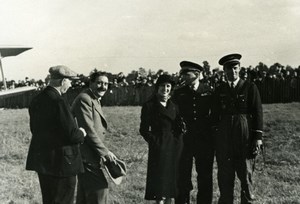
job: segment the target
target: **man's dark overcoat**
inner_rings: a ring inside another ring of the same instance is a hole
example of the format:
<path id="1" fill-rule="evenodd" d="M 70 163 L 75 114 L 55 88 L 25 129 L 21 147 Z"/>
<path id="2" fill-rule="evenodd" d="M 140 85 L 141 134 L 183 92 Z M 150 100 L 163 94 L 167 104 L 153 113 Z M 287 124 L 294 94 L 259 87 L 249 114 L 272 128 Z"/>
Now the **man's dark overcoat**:
<path id="1" fill-rule="evenodd" d="M 177 165 L 182 146 L 182 136 L 176 127 L 176 121 L 178 118 L 178 111 L 177 107 L 173 102 L 169 100 L 166 107 L 161 105 L 156 97 L 154 97 L 144 104 L 142 108 L 141 117 L 140 132 L 143 137 L 148 143 L 149 147 L 148 162 L 145 200 L 151 200 L 160 199 L 163 197 L 174 198 L 176 194 L 177 169 L 178 169 Z"/>
<path id="2" fill-rule="evenodd" d="M 78 144 L 84 142 L 84 135 L 78 128 L 72 115 L 68 104 L 55 88 L 48 86 L 38 96 L 34 98 L 29 108 L 30 122 L 30 127 L 32 134 L 32 138 L 29 149 L 26 166 L 26 170 L 34 170 L 40 174 L 63 177 L 76 175 L 78 173 L 83 171 L 83 167 L 79 148 Z"/>

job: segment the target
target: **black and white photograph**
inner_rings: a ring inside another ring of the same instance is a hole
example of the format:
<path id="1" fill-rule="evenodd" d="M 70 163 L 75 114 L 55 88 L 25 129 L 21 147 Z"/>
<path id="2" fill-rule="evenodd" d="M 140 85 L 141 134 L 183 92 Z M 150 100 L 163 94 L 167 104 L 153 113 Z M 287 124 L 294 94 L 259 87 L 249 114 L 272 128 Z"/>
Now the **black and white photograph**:
<path id="1" fill-rule="evenodd" d="M 270 1 L 248 0 L 226 0 L 222 1 L 192 0 L 183 1 L 175 0 L 92 0 L 86 1 L 54 0 L 11 0 L 1 2 L 0 11 L 0 183 L 0 203 L 7 204 L 240 204 L 300 204 L 300 0 L 276 0 Z"/>

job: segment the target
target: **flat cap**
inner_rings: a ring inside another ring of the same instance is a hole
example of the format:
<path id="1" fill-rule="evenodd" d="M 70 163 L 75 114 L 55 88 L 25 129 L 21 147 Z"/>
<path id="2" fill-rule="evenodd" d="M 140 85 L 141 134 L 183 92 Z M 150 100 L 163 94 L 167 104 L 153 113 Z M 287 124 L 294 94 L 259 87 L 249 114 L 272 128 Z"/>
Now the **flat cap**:
<path id="1" fill-rule="evenodd" d="M 180 61 L 180 66 L 181 68 L 180 73 L 190 71 L 197 71 L 199 72 L 203 70 L 203 67 L 196 63 L 188 61 L 182 61 L 181 63 Z"/>
<path id="2" fill-rule="evenodd" d="M 73 71 L 69 68 L 63 65 L 58 65 L 56 66 L 50 67 L 49 72 L 52 79 L 61 79 L 65 78 L 74 79 L 78 78 L 77 76 L 78 74 Z"/>
<path id="3" fill-rule="evenodd" d="M 229 63 L 230 64 L 239 64 L 240 62 L 240 60 L 242 56 L 243 55 L 236 53 L 232 54 L 230 54 L 222 57 L 219 61 L 219 64 L 224 66 L 225 65 Z"/>

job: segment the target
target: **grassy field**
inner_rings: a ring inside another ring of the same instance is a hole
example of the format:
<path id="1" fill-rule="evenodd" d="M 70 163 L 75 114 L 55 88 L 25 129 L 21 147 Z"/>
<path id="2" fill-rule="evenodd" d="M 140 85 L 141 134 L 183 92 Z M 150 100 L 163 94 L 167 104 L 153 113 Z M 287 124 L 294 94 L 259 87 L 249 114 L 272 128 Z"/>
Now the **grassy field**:
<path id="1" fill-rule="evenodd" d="M 256 171 L 254 176 L 255 182 L 255 192 L 258 199 L 257 204 L 269 203 L 280 204 L 292 204 L 300 203 L 300 103 L 293 103 L 289 104 L 280 104 L 264 105 L 264 121 L 266 150 L 265 165 L 261 162 L 258 163 L 258 171 Z M 25 171 L 25 162 L 31 135 L 29 130 L 27 109 L 21 109 L 17 110 L 0 110 L 0 203 L 19 204 L 27 204 L 41 203 L 41 198 L 37 175 L 33 172 Z M 127 162 L 128 170 L 128 174 L 121 185 L 117 186 L 110 184 L 110 197 L 111 203 L 130 204 L 138 204 L 145 203 L 143 198 L 144 192 L 147 158 L 147 146 L 138 132 L 140 119 L 140 107 L 103 107 L 110 125 L 107 137 L 107 144 L 114 153 Z M 217 167 L 215 164 L 214 171 L 214 203 L 217 203 L 217 199 L 219 195 L 216 178 Z M 196 188 L 192 192 L 192 200 L 195 200 Z M 237 196 L 239 191 L 238 180 L 236 186 Z M 235 202 L 238 203 L 238 197 Z M 194 179 L 196 175 L 194 172 Z"/>

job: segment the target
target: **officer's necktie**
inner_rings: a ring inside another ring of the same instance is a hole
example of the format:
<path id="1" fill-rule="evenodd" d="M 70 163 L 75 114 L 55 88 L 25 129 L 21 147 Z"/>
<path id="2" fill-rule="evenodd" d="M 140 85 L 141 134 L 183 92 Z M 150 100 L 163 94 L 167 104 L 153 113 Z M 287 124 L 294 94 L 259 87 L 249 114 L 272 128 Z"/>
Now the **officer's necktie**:
<path id="1" fill-rule="evenodd" d="M 231 82 L 230 85 L 230 89 L 233 94 L 235 91 L 234 82 Z"/>

